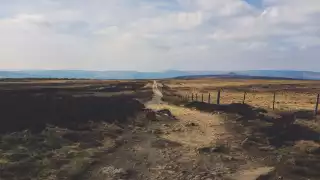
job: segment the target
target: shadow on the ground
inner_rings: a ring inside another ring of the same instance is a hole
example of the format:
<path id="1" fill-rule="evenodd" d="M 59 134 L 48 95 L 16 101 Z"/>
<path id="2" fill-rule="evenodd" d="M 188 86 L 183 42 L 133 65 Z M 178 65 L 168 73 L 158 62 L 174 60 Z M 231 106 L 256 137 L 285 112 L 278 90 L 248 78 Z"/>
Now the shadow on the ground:
<path id="1" fill-rule="evenodd" d="M 261 108 L 256 108 L 247 104 L 242 104 L 238 103 L 228 104 L 219 105 L 215 104 L 210 104 L 202 102 L 192 102 L 185 105 L 185 107 L 191 108 L 195 108 L 198 110 L 208 112 L 217 112 L 232 113 L 241 115 L 244 118 L 242 119 L 250 120 L 254 119 L 260 116 L 262 112 L 263 113 L 267 113 L 267 111 Z"/>
<path id="2" fill-rule="evenodd" d="M 315 113 L 314 111 L 306 110 L 297 110 L 299 111 L 295 111 L 294 113 L 296 117 L 296 118 L 304 120 L 315 120 L 316 116 L 315 118 Z"/>
<path id="3" fill-rule="evenodd" d="M 252 127 L 253 133 L 258 132 L 264 134 L 265 138 L 267 138 L 273 146 L 280 147 L 284 144 L 300 140 L 307 140 L 320 141 L 320 136 L 319 132 L 302 125 L 298 124 L 292 124 L 297 116 L 299 118 L 304 117 L 311 118 L 311 114 L 306 113 L 301 111 L 299 112 L 279 112 L 274 116 L 269 115 L 267 110 L 260 108 L 256 108 L 247 104 L 241 104 L 237 103 L 225 105 L 221 105 L 211 104 L 200 102 L 192 102 L 185 105 L 185 107 L 191 108 L 195 108 L 198 110 L 206 112 L 221 112 L 229 114 L 237 114 L 238 116 L 237 121 L 243 122 L 242 124 L 248 127 Z"/>
<path id="4" fill-rule="evenodd" d="M 276 128 L 273 126 L 266 126 L 259 129 L 259 130 L 267 136 L 269 140 L 270 144 L 276 147 L 281 147 L 286 144 L 289 145 L 293 145 L 294 142 L 301 140 L 305 140 L 318 141 L 320 140 L 320 136 L 319 132 L 317 132 L 307 127 L 298 124 L 294 124 L 285 129 L 280 129 Z"/>

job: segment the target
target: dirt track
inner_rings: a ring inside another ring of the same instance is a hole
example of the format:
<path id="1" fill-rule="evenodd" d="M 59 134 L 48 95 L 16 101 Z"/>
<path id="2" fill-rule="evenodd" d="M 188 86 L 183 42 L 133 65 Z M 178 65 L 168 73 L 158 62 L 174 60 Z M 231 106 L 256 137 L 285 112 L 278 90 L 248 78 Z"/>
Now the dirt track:
<path id="1" fill-rule="evenodd" d="M 258 163 L 253 161 L 245 152 L 241 150 L 241 144 L 225 127 L 222 116 L 205 113 L 176 106 L 166 104 L 161 102 L 161 93 L 157 87 L 157 84 L 153 84 L 154 98 L 150 102 L 146 103 L 147 108 L 153 109 L 155 111 L 162 109 L 169 109 L 177 120 L 163 114 L 157 114 L 157 121 L 141 120 L 145 123 L 139 127 L 133 127 L 125 130 L 124 134 L 117 138 L 115 147 L 111 152 L 101 157 L 101 161 L 91 169 L 91 173 L 87 174 L 83 179 L 94 179 L 98 180 L 107 179 L 150 179 L 159 180 L 166 179 L 170 180 L 175 179 L 188 180 L 233 179 L 252 180 L 258 177 L 262 174 L 267 174 L 272 171 L 272 168 L 264 167 Z"/>
<path id="2" fill-rule="evenodd" d="M 202 112 L 196 110 L 192 110 L 177 106 L 153 104 L 148 107 L 155 110 L 164 109 L 169 109 L 176 117 L 179 120 L 172 125 L 174 126 L 162 130 L 166 132 L 161 137 L 169 141 L 181 144 L 179 151 L 180 157 L 177 159 L 172 159 L 173 162 L 177 162 L 178 167 L 181 160 L 186 160 L 184 165 L 195 167 L 195 169 L 189 170 L 193 171 L 193 175 L 175 177 L 181 179 L 202 179 L 210 178 L 215 179 L 224 179 L 228 178 L 233 179 L 241 179 L 245 180 L 256 179 L 262 174 L 271 172 L 273 167 L 264 167 L 258 163 L 249 159 L 248 154 L 246 154 L 241 149 L 241 142 L 234 137 L 234 134 L 227 130 L 223 116 L 219 115 Z M 219 150 L 215 153 L 211 153 L 220 147 L 226 150 Z M 207 174 L 204 177 L 200 174 Z M 160 91 L 156 88 L 155 92 Z M 207 150 L 211 151 L 208 154 Z M 170 152 L 172 149 L 168 149 Z"/>

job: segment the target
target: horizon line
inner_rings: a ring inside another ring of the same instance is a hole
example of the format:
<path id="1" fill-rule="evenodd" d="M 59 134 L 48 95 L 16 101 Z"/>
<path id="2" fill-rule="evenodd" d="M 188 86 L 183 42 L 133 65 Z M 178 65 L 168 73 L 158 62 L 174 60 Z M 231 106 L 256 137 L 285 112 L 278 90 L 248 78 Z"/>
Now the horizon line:
<path id="1" fill-rule="evenodd" d="M 130 70 L 100 70 L 82 69 L 0 69 L 0 71 L 14 72 L 33 71 L 85 71 L 90 72 L 88 71 L 97 72 L 132 72 L 151 73 L 158 73 L 171 71 L 186 72 L 236 72 L 255 71 L 287 71 L 304 72 L 302 71 L 309 72 L 320 72 L 320 69 L 319 71 L 309 70 L 289 69 L 257 69 L 239 70 L 183 70 L 171 69 L 156 71 L 148 71 Z"/>

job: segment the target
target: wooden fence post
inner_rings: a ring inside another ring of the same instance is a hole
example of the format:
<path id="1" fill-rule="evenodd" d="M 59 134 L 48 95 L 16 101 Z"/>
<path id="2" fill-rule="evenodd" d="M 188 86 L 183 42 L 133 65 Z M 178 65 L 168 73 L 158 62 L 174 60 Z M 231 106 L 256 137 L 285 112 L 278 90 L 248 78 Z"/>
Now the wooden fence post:
<path id="1" fill-rule="evenodd" d="M 275 106 L 276 96 L 276 92 L 274 92 L 273 99 L 273 110 L 275 110 Z"/>
<path id="2" fill-rule="evenodd" d="M 196 92 L 196 101 L 198 101 L 198 94 Z"/>
<path id="3" fill-rule="evenodd" d="M 244 92 L 243 103 L 244 105 L 245 103 L 247 92 Z"/>
<path id="4" fill-rule="evenodd" d="M 220 105 L 220 98 L 221 90 L 218 90 L 217 99 L 217 104 Z"/>
<path id="5" fill-rule="evenodd" d="M 204 102 L 204 95 L 202 93 L 202 102 Z"/>
<path id="6" fill-rule="evenodd" d="M 317 97 L 315 109 L 315 115 L 318 115 L 318 108 L 319 104 L 320 94 L 318 94 Z"/>
<path id="7" fill-rule="evenodd" d="M 208 98 L 208 102 L 210 105 L 211 101 L 211 94 L 209 92 Z"/>
<path id="8" fill-rule="evenodd" d="M 193 103 L 194 99 L 194 94 L 192 92 L 192 99 L 191 99 Z"/>

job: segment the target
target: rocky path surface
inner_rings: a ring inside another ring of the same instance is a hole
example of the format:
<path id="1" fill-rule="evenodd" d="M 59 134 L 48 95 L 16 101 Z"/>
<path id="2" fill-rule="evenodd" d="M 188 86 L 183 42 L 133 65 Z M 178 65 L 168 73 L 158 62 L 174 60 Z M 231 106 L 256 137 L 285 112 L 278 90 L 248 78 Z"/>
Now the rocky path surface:
<path id="1" fill-rule="evenodd" d="M 146 103 L 146 107 L 155 111 L 167 109 L 176 117 L 174 118 L 165 113 L 156 113 L 156 118 L 152 121 L 144 118 L 144 116 L 138 117 L 141 124 L 124 129 L 120 129 L 123 133 L 116 138 L 110 140 L 113 144 L 111 150 L 101 158 L 101 162 L 97 164 L 86 178 L 97 180 L 135 179 L 158 180 L 221 180 L 225 179 L 234 180 L 249 180 L 270 179 L 265 175 L 269 175 L 274 169 L 269 167 L 264 167 L 250 158 L 241 148 L 241 143 L 225 127 L 223 116 L 200 112 L 182 107 L 170 105 L 161 101 L 162 94 L 158 87 L 161 85 L 154 81 L 152 86 L 154 94 L 153 98 L 150 102 Z"/>

